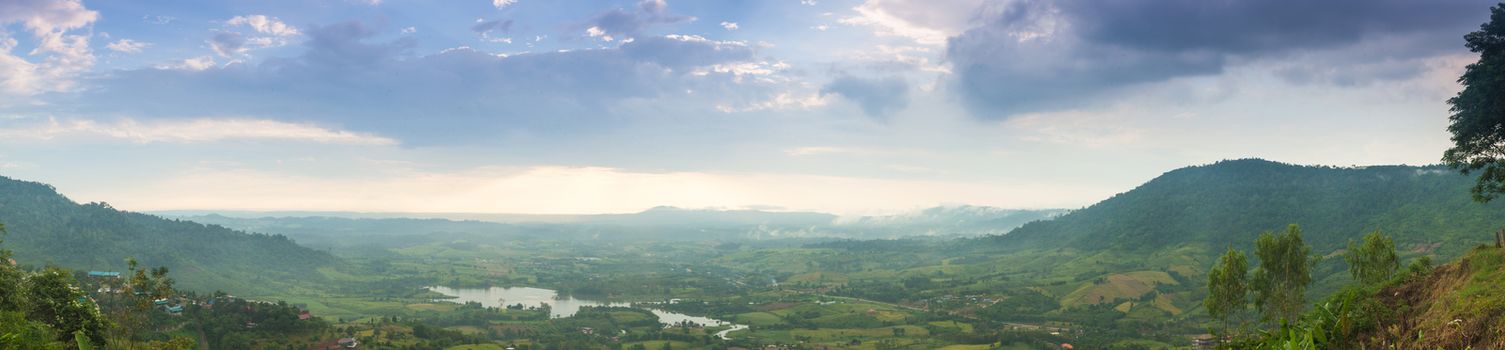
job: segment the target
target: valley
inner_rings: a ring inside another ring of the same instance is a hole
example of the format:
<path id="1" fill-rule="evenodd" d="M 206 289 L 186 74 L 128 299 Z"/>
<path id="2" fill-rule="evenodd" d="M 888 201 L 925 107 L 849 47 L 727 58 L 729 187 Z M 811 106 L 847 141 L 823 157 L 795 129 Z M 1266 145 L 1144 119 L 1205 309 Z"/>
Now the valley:
<path id="1" fill-rule="evenodd" d="M 837 235 L 784 237 L 741 234 L 809 228 L 810 222 L 750 221 L 704 219 L 700 224 L 614 224 L 547 223 L 507 224 L 439 219 L 190 216 L 183 219 L 210 221 L 209 227 L 175 219 L 163 221 L 301 245 L 262 249 L 261 256 L 313 256 L 318 260 L 291 260 L 275 257 L 234 269 L 208 258 L 185 260 L 194 250 L 172 244 L 120 251 L 115 259 L 143 257 L 144 266 L 168 266 L 184 293 L 224 292 L 240 299 L 293 305 L 329 325 L 292 343 L 270 341 L 288 334 L 255 332 L 251 344 L 305 347 L 342 335 L 373 348 L 442 348 L 465 345 L 544 349 L 593 347 L 701 349 L 705 348 L 946 349 L 1036 348 L 1065 343 L 1092 348 L 1186 348 L 1208 332 L 1206 274 L 1220 246 L 1248 247 L 1251 236 L 1288 220 L 1307 226 L 1316 259 L 1306 300 L 1319 300 L 1351 283 L 1340 244 L 1378 228 L 1394 236 L 1402 262 L 1424 257 L 1448 262 L 1485 241 L 1493 209 L 1432 191 L 1465 191 L 1468 178 L 1411 167 L 1314 168 L 1256 160 L 1238 160 L 1181 169 L 1095 205 L 1025 224 L 1004 235 L 937 236 L 923 233 L 888 239 L 854 239 Z M 24 217 L 38 208 L 12 199 L 0 211 L 9 234 L 5 243 L 24 264 L 55 264 L 79 270 L 119 270 L 110 257 L 91 251 L 84 261 L 62 249 L 42 260 L 30 248 L 70 239 L 68 235 L 42 235 Z M 141 214 L 114 213 L 101 203 L 51 209 L 107 213 L 106 217 L 134 218 Z M 30 199 L 46 198 L 36 186 L 10 181 L 10 187 L 36 191 Z M 385 227 L 382 234 L 361 235 L 369 227 Z M 218 278 L 195 277 L 212 268 Z M 72 220 L 61 227 L 89 224 Z M 213 345 L 226 340 L 199 338 Z"/>

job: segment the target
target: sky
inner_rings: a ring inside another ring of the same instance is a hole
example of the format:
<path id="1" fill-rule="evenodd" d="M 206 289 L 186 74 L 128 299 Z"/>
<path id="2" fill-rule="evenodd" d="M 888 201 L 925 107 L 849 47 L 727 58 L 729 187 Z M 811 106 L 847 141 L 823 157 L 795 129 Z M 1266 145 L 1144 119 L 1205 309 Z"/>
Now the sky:
<path id="1" fill-rule="evenodd" d="M 1488 19 L 1488 0 L 758 0 L 754 1 L 336 0 L 272 1 L 228 0 L 156 1 L 0 0 L 0 176 L 52 184 L 71 199 L 140 211 L 183 209 L 507 213 L 622 213 L 663 205 L 691 208 L 810 210 L 844 214 L 891 213 L 939 205 L 969 204 L 1014 208 L 1079 208 L 1120 193 L 1173 169 L 1240 157 L 1339 166 L 1436 163 L 1448 145 L 1446 99 L 1458 92 L 1457 76 L 1478 57 L 1464 48 L 1462 37 Z"/>

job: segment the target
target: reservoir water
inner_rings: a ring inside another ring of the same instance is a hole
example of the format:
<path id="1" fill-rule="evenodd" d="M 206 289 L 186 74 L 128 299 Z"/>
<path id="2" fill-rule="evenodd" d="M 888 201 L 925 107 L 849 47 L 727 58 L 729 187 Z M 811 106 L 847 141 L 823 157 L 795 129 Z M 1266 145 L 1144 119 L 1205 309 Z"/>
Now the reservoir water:
<path id="1" fill-rule="evenodd" d="M 544 304 L 550 305 L 551 318 L 570 317 L 584 307 L 608 306 L 615 307 L 634 307 L 627 303 L 577 299 L 573 297 L 561 297 L 553 290 L 538 288 L 524 287 L 456 288 L 433 286 L 427 289 L 454 298 L 446 300 L 458 303 L 476 302 L 486 307 L 504 308 L 508 305 L 521 304 L 525 307 L 537 307 Z M 744 326 L 706 317 L 694 316 L 645 307 L 639 307 L 658 316 L 661 323 L 667 326 L 685 321 L 706 326 L 731 326 L 732 328 L 716 333 L 719 338 L 726 339 L 729 332 L 748 328 Z"/>

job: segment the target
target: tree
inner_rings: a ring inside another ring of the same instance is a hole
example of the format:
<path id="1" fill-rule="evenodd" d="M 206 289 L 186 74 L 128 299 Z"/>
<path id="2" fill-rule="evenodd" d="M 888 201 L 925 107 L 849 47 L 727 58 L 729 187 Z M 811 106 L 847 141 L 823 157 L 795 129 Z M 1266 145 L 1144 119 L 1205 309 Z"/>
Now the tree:
<path id="1" fill-rule="evenodd" d="M 1209 296 L 1203 301 L 1209 315 L 1223 323 L 1223 333 L 1228 333 L 1232 327 L 1229 321 L 1230 317 L 1236 317 L 1246 309 L 1247 305 L 1248 284 L 1247 277 L 1248 264 L 1246 256 L 1243 252 L 1234 249 L 1230 246 L 1227 251 L 1214 265 L 1208 275 L 1208 284 Z"/>
<path id="2" fill-rule="evenodd" d="M 1365 285 L 1374 285 L 1389 279 L 1400 266 L 1392 238 L 1377 231 L 1364 235 L 1362 244 L 1353 241 L 1349 242 L 1345 258 L 1350 266 L 1350 272 L 1354 279 Z"/>
<path id="3" fill-rule="evenodd" d="M 0 311 L 19 311 L 23 309 L 22 287 L 22 283 L 24 272 L 18 268 L 10 264 L 12 253 L 8 250 L 0 248 Z M 0 237 L 5 234 L 4 224 L 0 224 Z M 3 244 L 3 239 L 0 239 L 0 244 Z"/>
<path id="4" fill-rule="evenodd" d="M 1263 233 L 1256 239 L 1254 252 L 1259 261 L 1259 267 L 1255 269 L 1252 281 L 1256 307 L 1260 310 L 1263 320 L 1269 322 L 1284 320 L 1295 321 L 1304 305 L 1304 296 L 1306 288 L 1311 282 L 1311 268 L 1313 264 L 1309 257 L 1311 248 L 1303 240 L 1301 230 L 1298 225 L 1291 224 L 1283 234 Z"/>
<path id="5" fill-rule="evenodd" d="M 60 333 L 61 340 L 73 340 L 75 332 L 82 331 L 92 343 L 99 345 L 104 344 L 107 325 L 94 304 L 87 299 L 85 294 L 70 284 L 72 278 L 67 271 L 53 267 L 31 276 L 27 280 L 26 300 L 30 303 L 27 317 L 48 324 Z"/>
<path id="6" fill-rule="evenodd" d="M 1482 24 L 1479 30 L 1465 35 L 1466 47 L 1471 51 L 1480 55 L 1480 60 L 1467 66 L 1464 73 L 1457 80 L 1464 88 L 1446 102 L 1451 106 L 1448 131 L 1452 134 L 1453 147 L 1444 152 L 1443 160 L 1448 166 L 1465 174 L 1479 171 L 1479 176 L 1471 191 L 1476 201 L 1487 202 L 1505 192 L 1505 97 L 1505 61 L 1505 3 L 1491 7 L 1490 21 Z"/>

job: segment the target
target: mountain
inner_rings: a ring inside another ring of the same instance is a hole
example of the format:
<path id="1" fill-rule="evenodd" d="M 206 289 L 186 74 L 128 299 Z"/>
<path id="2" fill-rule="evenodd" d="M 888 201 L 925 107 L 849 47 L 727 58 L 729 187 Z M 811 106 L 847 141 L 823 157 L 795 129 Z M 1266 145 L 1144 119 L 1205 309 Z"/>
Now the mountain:
<path id="1" fill-rule="evenodd" d="M 853 218 L 840 218 L 835 224 L 837 228 L 896 231 L 901 233 L 892 236 L 899 237 L 921 235 L 952 235 L 971 236 L 1007 233 L 1016 228 L 1031 222 L 1049 220 L 1071 211 L 1063 209 L 1008 209 L 984 206 L 960 205 L 934 207 L 906 213 L 878 216 L 865 216 Z"/>
<path id="2" fill-rule="evenodd" d="M 1467 191 L 1474 180 L 1441 166 L 1377 166 L 1348 168 L 1292 165 L 1257 159 L 1242 159 L 1172 170 L 1130 191 L 1048 221 L 1033 222 L 990 240 L 1003 249 L 1051 249 L 1068 248 L 1090 251 L 1148 252 L 1190 245 L 1212 253 L 1228 245 L 1247 250 L 1260 232 L 1283 230 L 1288 224 L 1299 224 L 1315 254 L 1327 254 L 1343 247 L 1347 241 L 1378 229 L 1394 237 L 1398 248 L 1406 252 L 1438 254 L 1454 258 L 1473 245 L 1490 241 L 1490 232 L 1505 226 L 1505 201 L 1483 204 L 1473 202 Z"/>
<path id="3" fill-rule="evenodd" d="M 5 225 L 4 248 L 12 250 L 20 263 L 37 265 L 52 264 L 78 270 L 125 271 L 127 257 L 134 257 L 145 267 L 168 266 L 181 287 L 193 290 L 211 291 L 217 289 L 242 291 L 255 290 L 258 280 L 296 277 L 299 271 L 309 271 L 335 261 L 331 255 L 301 246 L 284 236 L 247 233 L 223 227 L 117 210 L 104 203 L 78 204 L 60 194 L 50 185 L 0 177 L 0 222 Z"/>

